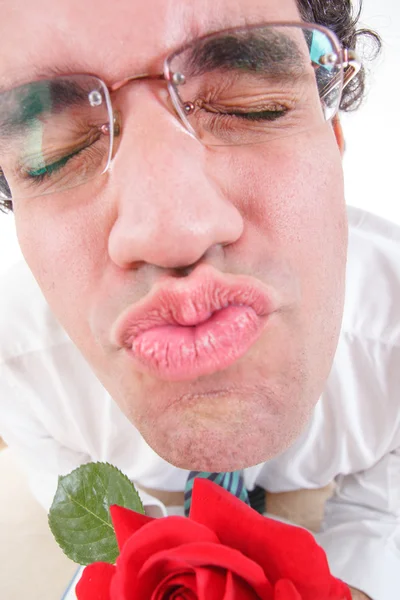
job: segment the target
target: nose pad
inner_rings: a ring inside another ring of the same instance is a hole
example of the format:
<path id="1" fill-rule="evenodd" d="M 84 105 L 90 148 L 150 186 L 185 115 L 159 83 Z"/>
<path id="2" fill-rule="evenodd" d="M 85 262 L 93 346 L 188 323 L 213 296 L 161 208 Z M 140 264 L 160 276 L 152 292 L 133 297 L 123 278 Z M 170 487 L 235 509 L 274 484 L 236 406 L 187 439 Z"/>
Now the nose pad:
<path id="1" fill-rule="evenodd" d="M 119 137 L 121 133 L 122 125 L 122 116 L 120 111 L 114 111 L 113 116 L 114 137 Z"/>
<path id="2" fill-rule="evenodd" d="M 122 115 L 120 111 L 117 110 L 113 112 L 113 145 L 111 159 L 113 159 L 118 148 L 121 136 L 122 130 Z"/>
<path id="3" fill-rule="evenodd" d="M 122 125 L 122 117 L 120 111 L 113 111 L 112 135 L 112 142 L 111 155 L 108 160 L 106 170 L 110 167 L 110 162 L 114 157 L 116 152 L 119 145 L 119 140 L 121 135 Z M 111 137 L 111 127 L 109 122 L 102 124 L 99 129 L 102 134 L 107 137 Z"/>

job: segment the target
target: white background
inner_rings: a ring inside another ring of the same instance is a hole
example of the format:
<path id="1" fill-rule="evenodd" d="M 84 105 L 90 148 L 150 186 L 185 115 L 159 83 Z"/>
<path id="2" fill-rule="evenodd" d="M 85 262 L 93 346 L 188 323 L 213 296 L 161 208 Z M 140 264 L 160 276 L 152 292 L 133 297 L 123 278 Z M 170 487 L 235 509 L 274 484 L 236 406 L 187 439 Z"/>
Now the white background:
<path id="1" fill-rule="evenodd" d="M 346 140 L 346 152 L 344 160 L 346 199 L 348 203 L 376 213 L 400 224 L 400 2 L 396 0 L 365 0 L 361 24 L 377 29 L 383 39 L 384 46 L 382 55 L 373 65 L 369 74 L 367 97 L 363 107 L 354 113 L 341 116 Z M 19 253 L 12 216 L 0 215 L 0 270 L 7 267 L 19 257 Z"/>
<path id="2" fill-rule="evenodd" d="M 399 0 L 365 0 L 362 18 L 362 25 L 375 28 L 383 39 L 383 49 L 381 57 L 371 65 L 368 81 L 366 101 L 359 111 L 352 114 L 341 115 L 347 147 L 344 163 L 347 202 L 378 214 L 400 224 L 400 4 Z"/>

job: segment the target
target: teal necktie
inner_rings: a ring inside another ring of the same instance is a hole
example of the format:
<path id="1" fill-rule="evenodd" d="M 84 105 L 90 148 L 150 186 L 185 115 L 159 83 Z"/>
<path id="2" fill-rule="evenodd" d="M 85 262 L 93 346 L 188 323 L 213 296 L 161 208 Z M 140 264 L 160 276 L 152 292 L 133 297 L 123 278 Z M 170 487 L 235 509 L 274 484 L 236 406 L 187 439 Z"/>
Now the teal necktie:
<path id="1" fill-rule="evenodd" d="M 250 505 L 249 497 L 244 483 L 244 479 L 241 471 L 227 472 L 223 472 L 219 473 L 215 472 L 191 471 L 189 474 L 186 484 L 184 496 L 184 505 L 185 515 L 189 516 L 190 505 L 191 503 L 193 486 L 195 478 L 199 477 L 209 479 L 227 490 L 245 502 Z"/>

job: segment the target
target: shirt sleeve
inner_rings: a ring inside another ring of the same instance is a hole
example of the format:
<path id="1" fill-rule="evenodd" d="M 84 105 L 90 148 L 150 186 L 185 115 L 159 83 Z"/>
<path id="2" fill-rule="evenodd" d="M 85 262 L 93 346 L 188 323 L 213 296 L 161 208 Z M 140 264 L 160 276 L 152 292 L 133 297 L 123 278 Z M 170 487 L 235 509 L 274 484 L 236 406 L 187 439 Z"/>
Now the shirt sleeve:
<path id="1" fill-rule="evenodd" d="M 18 415 L 10 414 L 1 416 L 0 425 L 0 435 L 16 456 L 28 479 L 29 486 L 33 494 L 40 504 L 48 511 L 52 503 L 57 487 L 59 475 L 68 473 L 80 465 L 90 461 L 90 457 L 84 453 L 76 451 L 63 445 L 49 434 L 33 414 L 26 411 Z"/>
<path id="2" fill-rule="evenodd" d="M 337 489 L 335 495 L 327 502 L 324 523 L 321 531 L 316 537 L 321 546 L 325 549 L 333 575 L 343 580 L 350 586 L 363 592 L 373 600 L 398 600 L 400 596 L 400 448 L 382 457 L 371 469 L 355 474 L 340 476 L 337 480 Z"/>
<path id="3" fill-rule="evenodd" d="M 67 474 L 82 464 L 99 459 L 91 442 L 102 422 L 98 425 L 92 425 L 91 410 L 95 399 L 101 404 L 101 390 L 95 386 L 91 391 L 92 381 L 86 365 L 76 352 L 71 350 L 69 344 L 63 342 L 46 352 L 28 352 L 0 363 L 0 435 L 13 452 L 27 476 L 30 490 L 47 511 L 50 507 L 57 488 L 58 476 Z M 82 423 L 78 422 L 80 416 Z"/>

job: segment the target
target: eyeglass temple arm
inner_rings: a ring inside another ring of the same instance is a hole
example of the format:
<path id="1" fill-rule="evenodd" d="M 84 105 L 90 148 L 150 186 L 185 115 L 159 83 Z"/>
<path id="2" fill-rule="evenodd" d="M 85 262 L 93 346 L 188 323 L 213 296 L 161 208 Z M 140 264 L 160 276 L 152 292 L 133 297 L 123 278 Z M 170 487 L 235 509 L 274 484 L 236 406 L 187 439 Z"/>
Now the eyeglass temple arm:
<path id="1" fill-rule="evenodd" d="M 355 51 L 344 49 L 343 52 L 343 66 L 345 70 L 344 75 L 343 87 L 346 87 L 348 84 L 359 72 L 361 70 L 362 64 Z"/>
<path id="2" fill-rule="evenodd" d="M 344 69 L 343 82 L 343 90 L 359 72 L 362 66 L 361 62 L 358 57 L 355 51 L 346 49 L 343 49 L 342 53 L 341 62 Z M 330 83 L 321 91 L 321 99 L 324 99 L 332 90 L 336 86 L 340 83 L 341 76 L 339 75 L 334 77 Z"/>

